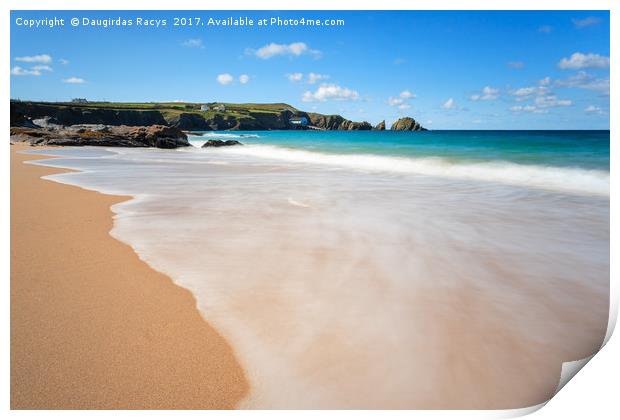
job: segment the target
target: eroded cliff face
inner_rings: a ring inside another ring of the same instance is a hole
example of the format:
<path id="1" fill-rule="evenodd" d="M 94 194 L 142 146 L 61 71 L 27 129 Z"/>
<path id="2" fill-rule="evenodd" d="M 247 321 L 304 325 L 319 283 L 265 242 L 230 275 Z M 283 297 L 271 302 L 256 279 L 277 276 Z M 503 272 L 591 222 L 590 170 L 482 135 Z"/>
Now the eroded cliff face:
<path id="1" fill-rule="evenodd" d="M 399 119 L 391 125 L 391 130 L 402 131 L 426 131 L 427 129 L 423 127 L 411 117 L 405 117 Z"/>
<path id="2" fill-rule="evenodd" d="M 10 112 L 10 120 L 11 126 L 21 126 L 28 125 L 27 122 L 36 119 L 48 117 L 50 123 L 66 126 L 81 124 L 101 124 L 118 126 L 122 125 L 133 126 L 167 125 L 167 121 L 159 111 L 149 110 L 120 110 L 100 108 L 96 109 L 66 105 L 45 104 L 26 102 L 17 102 L 11 101 Z"/>

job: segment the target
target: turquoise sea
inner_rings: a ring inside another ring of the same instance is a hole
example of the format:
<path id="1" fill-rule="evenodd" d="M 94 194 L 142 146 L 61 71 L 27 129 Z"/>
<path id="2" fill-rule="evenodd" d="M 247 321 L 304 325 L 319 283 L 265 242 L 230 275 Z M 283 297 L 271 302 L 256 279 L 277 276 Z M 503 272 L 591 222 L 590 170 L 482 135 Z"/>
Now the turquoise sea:
<path id="1" fill-rule="evenodd" d="M 224 138 L 237 137 L 245 144 L 268 144 L 295 149 L 308 150 L 326 153 L 351 154 L 371 154 L 406 157 L 438 157 L 456 161 L 480 162 L 485 161 L 504 161 L 525 164 L 609 170 L 610 131 L 606 130 L 588 131 L 452 131 L 402 132 L 380 131 L 303 131 L 275 131 L 241 132 L 234 134 L 230 132 L 204 132 L 204 136 L 210 138 Z"/>

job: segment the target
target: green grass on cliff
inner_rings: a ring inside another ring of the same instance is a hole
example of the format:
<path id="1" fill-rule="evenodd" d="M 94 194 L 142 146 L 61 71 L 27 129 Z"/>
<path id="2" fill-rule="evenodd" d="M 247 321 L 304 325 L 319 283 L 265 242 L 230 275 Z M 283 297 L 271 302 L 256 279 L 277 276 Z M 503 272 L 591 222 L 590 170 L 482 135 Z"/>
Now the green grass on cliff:
<path id="1" fill-rule="evenodd" d="M 218 115 L 225 117 L 234 117 L 238 119 L 246 118 L 251 119 L 255 118 L 250 114 L 264 113 L 262 114 L 278 114 L 283 110 L 288 109 L 294 112 L 298 110 L 288 104 L 282 103 L 263 104 L 255 103 L 245 103 L 237 104 L 233 103 L 211 102 L 198 103 L 182 102 L 147 102 L 143 103 L 121 102 L 90 102 L 84 103 L 62 102 L 35 102 L 47 106 L 70 107 L 95 110 L 99 109 L 116 110 L 159 111 L 166 121 L 170 121 L 183 113 L 192 113 L 199 114 L 208 119 Z M 218 104 L 225 105 L 226 111 L 201 111 L 200 108 L 204 104 L 211 106 Z"/>

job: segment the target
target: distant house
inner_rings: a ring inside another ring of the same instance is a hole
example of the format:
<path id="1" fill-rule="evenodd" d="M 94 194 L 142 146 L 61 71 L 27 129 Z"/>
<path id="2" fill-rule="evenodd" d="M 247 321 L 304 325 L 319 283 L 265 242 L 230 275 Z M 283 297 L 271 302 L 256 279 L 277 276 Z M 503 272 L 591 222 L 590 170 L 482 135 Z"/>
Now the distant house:
<path id="1" fill-rule="evenodd" d="M 87 99 L 83 98 L 73 98 L 71 101 L 71 102 L 76 103 L 87 103 L 88 101 Z"/>
<path id="2" fill-rule="evenodd" d="M 201 111 L 208 111 L 210 109 L 208 105 L 201 105 L 200 108 Z"/>
<path id="3" fill-rule="evenodd" d="M 307 118 L 302 116 L 303 117 L 294 117 L 289 120 L 289 123 L 294 126 L 307 126 L 308 124 L 308 120 Z"/>
<path id="4" fill-rule="evenodd" d="M 219 104 L 214 106 L 210 109 L 212 109 L 216 111 L 225 111 L 226 109 L 226 108 L 223 104 Z"/>

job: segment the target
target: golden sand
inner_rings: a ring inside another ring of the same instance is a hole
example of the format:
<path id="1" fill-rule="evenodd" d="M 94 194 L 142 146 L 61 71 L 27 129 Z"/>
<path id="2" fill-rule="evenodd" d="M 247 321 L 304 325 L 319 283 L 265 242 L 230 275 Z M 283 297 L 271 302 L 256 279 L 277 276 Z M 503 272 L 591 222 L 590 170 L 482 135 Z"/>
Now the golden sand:
<path id="1" fill-rule="evenodd" d="M 11 409 L 225 409 L 234 407 L 248 392 L 248 384 L 231 348 L 222 337 L 200 317 L 193 295 L 141 261 L 130 247 L 109 236 L 112 225 L 110 206 L 128 198 L 105 195 L 40 179 L 44 175 L 67 171 L 22 163 L 37 158 L 15 152 L 28 146 L 11 146 Z"/>

